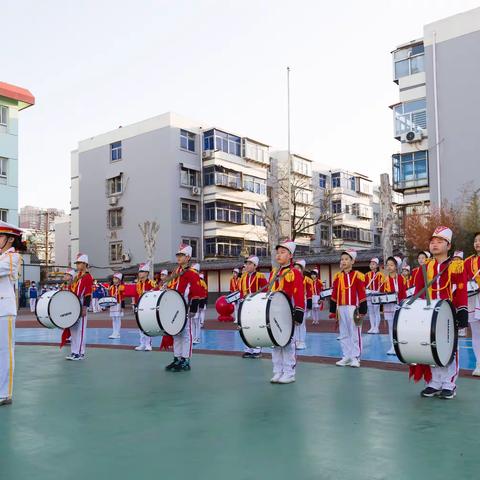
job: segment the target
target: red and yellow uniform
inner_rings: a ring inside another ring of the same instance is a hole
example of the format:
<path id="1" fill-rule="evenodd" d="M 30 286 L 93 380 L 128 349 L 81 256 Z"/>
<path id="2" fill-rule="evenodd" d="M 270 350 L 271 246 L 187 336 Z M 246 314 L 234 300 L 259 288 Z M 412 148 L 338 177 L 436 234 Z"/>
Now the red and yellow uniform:
<path id="1" fill-rule="evenodd" d="M 307 303 L 309 299 L 311 304 L 311 302 L 313 296 L 314 282 L 310 277 L 306 276 L 304 276 L 304 286 Z"/>
<path id="2" fill-rule="evenodd" d="M 124 299 L 125 286 L 122 284 L 118 284 L 120 285 L 111 285 L 108 290 L 108 292 L 109 296 L 114 297 L 117 301 L 118 304 L 121 304 Z"/>
<path id="3" fill-rule="evenodd" d="M 244 298 L 248 295 L 256 292 L 266 286 L 268 282 L 264 274 L 260 272 L 247 273 L 245 272 L 240 279 L 240 288 L 239 286 L 240 293 L 240 297 Z"/>
<path id="4" fill-rule="evenodd" d="M 416 267 L 412 270 L 409 285 L 406 287 L 409 288 L 414 287 L 416 283 L 417 279 L 417 276 L 422 275 L 422 270 L 420 266 L 419 266 L 417 267 Z"/>
<path id="5" fill-rule="evenodd" d="M 391 275 L 387 275 L 383 281 L 381 285 L 380 291 L 383 293 L 397 293 L 398 303 L 399 303 L 406 298 L 406 294 L 407 286 L 403 275 L 396 275 L 392 277 Z"/>
<path id="6" fill-rule="evenodd" d="M 93 278 L 89 272 L 83 273 L 78 273 L 74 279 L 73 283 L 71 288 L 73 293 L 75 293 L 81 301 L 82 305 L 86 307 L 90 306 L 91 297 L 93 292 Z"/>
<path id="7" fill-rule="evenodd" d="M 379 292 L 382 284 L 384 280 L 384 277 L 382 273 L 378 271 L 376 272 L 370 271 L 365 274 L 365 289 L 374 291 Z"/>
<path id="8" fill-rule="evenodd" d="M 295 322 L 302 323 L 303 319 L 303 315 L 305 308 L 305 292 L 304 281 L 302 273 L 296 269 L 294 269 L 292 264 L 280 268 L 279 270 L 273 269 L 270 275 L 270 281 L 277 277 L 272 287 L 272 291 L 283 291 L 290 299 L 295 312 Z"/>
<path id="9" fill-rule="evenodd" d="M 190 303 L 190 313 L 196 313 L 198 306 L 198 302 L 202 297 L 203 293 L 203 289 L 201 288 L 199 275 L 197 271 L 190 267 L 182 268 L 179 265 L 171 275 L 177 276 L 169 282 L 168 287 L 170 289 L 177 290 L 181 295 L 185 297 L 187 304 Z"/>
<path id="10" fill-rule="evenodd" d="M 136 287 L 134 300 L 134 304 L 137 305 L 141 296 L 142 296 L 144 292 L 157 289 L 156 288 L 156 286 L 155 282 L 147 278 L 146 280 L 138 280 L 136 283 Z"/>
<path id="11" fill-rule="evenodd" d="M 241 278 L 239 277 L 236 278 L 232 276 L 230 280 L 229 291 L 230 293 L 235 292 L 240 290 L 240 282 Z"/>
<path id="12" fill-rule="evenodd" d="M 361 314 L 365 314 L 367 310 L 365 287 L 365 277 L 360 271 L 352 270 L 349 272 L 338 272 L 334 278 L 332 294 L 330 304 L 330 313 L 336 313 L 337 306 L 343 306 L 347 305 L 354 306 L 358 306 Z"/>
<path id="13" fill-rule="evenodd" d="M 312 279 L 313 285 L 312 284 L 313 291 L 313 295 L 318 297 L 323 290 L 323 284 L 320 278 L 317 278 L 314 282 Z"/>
<path id="14" fill-rule="evenodd" d="M 208 297 L 208 286 L 204 279 L 200 277 L 199 278 L 199 288 L 200 294 L 199 292 L 200 298 L 200 308 L 204 308 L 206 305 L 206 301 Z"/>
<path id="15" fill-rule="evenodd" d="M 466 258 L 464 262 L 464 266 L 466 273 L 467 279 L 468 281 L 475 280 L 480 287 L 480 257 L 477 255 L 472 255 Z"/>

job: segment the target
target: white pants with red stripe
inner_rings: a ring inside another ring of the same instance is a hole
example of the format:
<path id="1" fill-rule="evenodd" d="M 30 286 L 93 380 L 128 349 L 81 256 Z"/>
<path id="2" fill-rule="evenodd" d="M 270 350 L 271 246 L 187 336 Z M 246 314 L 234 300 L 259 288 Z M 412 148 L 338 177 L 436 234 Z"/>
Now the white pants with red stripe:
<path id="1" fill-rule="evenodd" d="M 471 330 L 472 340 L 472 347 L 476 360 L 476 364 L 480 366 L 480 321 L 475 318 L 475 310 L 479 308 L 477 305 L 477 296 L 473 296 L 468 298 L 469 321 L 469 325 Z"/>
<path id="2" fill-rule="evenodd" d="M 296 352 L 295 343 L 293 340 L 285 347 L 273 347 L 272 351 L 273 373 L 278 374 L 282 373 L 291 376 L 295 375 L 296 359 Z"/>
<path id="3" fill-rule="evenodd" d="M 188 315 L 185 328 L 180 334 L 173 336 L 173 344 L 174 356 L 178 358 L 190 358 L 192 355 L 192 344 L 193 340 L 192 335 L 192 321 Z"/>
<path id="4" fill-rule="evenodd" d="M 378 304 L 372 304 L 370 300 L 367 300 L 368 313 L 370 324 L 370 330 L 377 332 L 379 330 L 381 318 L 380 313 L 380 305 Z"/>
<path id="5" fill-rule="evenodd" d="M 342 305 L 338 306 L 340 341 L 343 357 L 352 359 L 357 358 L 359 359 L 361 355 L 361 349 L 362 345 L 361 338 L 361 328 L 354 325 L 353 315 L 356 307 L 349 305 Z"/>
<path id="6" fill-rule="evenodd" d="M 458 376 L 459 372 L 459 350 L 456 351 L 455 357 L 452 363 L 446 367 L 431 367 L 432 376 L 432 380 L 428 383 L 428 387 L 434 388 L 438 390 L 442 389 L 453 390 L 456 388 L 456 380 Z"/>
<path id="7" fill-rule="evenodd" d="M 13 394 L 14 355 L 15 341 L 15 316 L 0 316 L 0 399 L 7 398 L 11 398 Z"/>
<path id="8" fill-rule="evenodd" d="M 81 318 L 70 328 L 71 336 L 71 353 L 84 355 L 85 353 L 86 338 L 87 316 Z"/>

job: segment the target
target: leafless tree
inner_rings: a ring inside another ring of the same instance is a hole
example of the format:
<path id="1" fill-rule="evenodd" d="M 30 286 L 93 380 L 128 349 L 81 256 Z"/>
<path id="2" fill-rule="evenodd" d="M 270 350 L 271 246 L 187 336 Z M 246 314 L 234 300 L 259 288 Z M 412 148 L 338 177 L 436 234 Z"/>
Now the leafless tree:
<path id="1" fill-rule="evenodd" d="M 149 277 L 153 278 L 154 261 L 154 257 L 156 248 L 156 237 L 159 230 L 159 225 L 154 221 L 144 221 L 143 224 L 138 225 L 143 236 L 145 249 L 146 253 L 146 258 L 150 264 L 150 268 Z"/>

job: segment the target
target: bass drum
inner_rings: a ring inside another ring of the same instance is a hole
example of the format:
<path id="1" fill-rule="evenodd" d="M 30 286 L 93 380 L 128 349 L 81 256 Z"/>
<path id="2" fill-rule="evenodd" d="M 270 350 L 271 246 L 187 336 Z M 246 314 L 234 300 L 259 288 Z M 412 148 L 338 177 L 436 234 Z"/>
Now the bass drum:
<path id="1" fill-rule="evenodd" d="M 175 290 L 167 290 L 158 291 L 146 291 L 140 298 L 135 313 L 136 319 L 138 326 L 146 335 L 151 337 L 163 335 L 169 335 L 173 336 L 177 335 L 183 331 L 186 325 L 187 319 L 187 305 L 182 295 Z"/>
<path id="2" fill-rule="evenodd" d="M 411 305 L 407 303 L 411 300 L 405 299 L 401 304 L 394 317 L 393 328 L 393 343 L 398 359 L 402 362 L 408 364 L 423 364 L 443 367 L 447 366 L 453 361 L 458 342 L 458 332 L 455 325 L 454 314 L 454 308 L 449 300 L 432 300 L 429 307 L 425 299 L 416 299 Z"/>
<path id="3" fill-rule="evenodd" d="M 57 291 L 48 291 L 41 295 L 36 303 L 35 312 L 38 322 L 43 326 L 50 329 L 56 328 L 61 329 L 71 328 L 77 322 L 81 315 L 82 308 L 79 298 L 73 292 L 66 290 L 59 290 Z"/>
<path id="4" fill-rule="evenodd" d="M 293 336 L 294 330 L 294 325 L 292 313 L 292 307 L 289 298 L 282 292 L 275 292 L 273 293 L 260 293 L 247 296 L 240 304 L 238 315 L 238 327 L 240 331 L 240 335 L 246 346 L 251 348 L 276 346 L 283 347 L 287 346 L 290 342 Z"/>

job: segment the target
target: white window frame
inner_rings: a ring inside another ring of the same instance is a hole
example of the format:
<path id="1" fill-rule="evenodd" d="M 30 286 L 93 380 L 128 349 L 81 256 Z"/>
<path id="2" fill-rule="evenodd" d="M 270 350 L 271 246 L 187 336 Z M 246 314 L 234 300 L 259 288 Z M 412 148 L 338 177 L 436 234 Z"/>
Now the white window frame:
<path id="1" fill-rule="evenodd" d="M 117 241 L 113 242 L 109 242 L 109 258 L 110 264 L 117 263 L 122 263 L 123 246 L 123 242 L 121 241 Z M 116 252 L 116 258 L 115 260 L 112 256 L 112 247 L 116 246 L 117 248 L 115 254 Z M 118 252 L 118 247 L 120 247 L 120 255 Z"/>
<path id="2" fill-rule="evenodd" d="M 181 239 L 181 243 L 192 246 L 192 253 L 192 258 L 196 258 L 198 257 L 199 249 L 199 238 L 195 237 L 182 237 Z M 195 247 L 196 251 L 193 250 L 192 242 L 195 242 L 196 246 Z M 194 253 L 196 253 L 196 255 L 193 254 Z"/>
<path id="3" fill-rule="evenodd" d="M 117 142 L 112 142 L 110 145 L 110 162 L 113 163 L 120 161 L 123 159 L 123 154 L 122 147 L 123 149 L 122 141 L 115 141 Z M 116 151 L 120 151 L 120 157 L 115 159 L 111 158 L 113 157 L 113 152 Z M 115 147 L 112 145 L 119 143 L 121 145 Z"/>
<path id="4" fill-rule="evenodd" d="M 194 133 L 184 129 L 180 129 L 180 149 L 187 152 L 194 153 L 196 152 L 196 141 L 197 135 Z M 181 142 L 182 142 L 182 138 L 185 138 L 187 143 L 187 147 L 182 147 Z M 189 141 L 189 140 L 193 140 L 193 149 L 192 151 L 189 147 L 188 149 Z"/>
<path id="5" fill-rule="evenodd" d="M 107 179 L 108 189 L 108 196 L 112 196 L 119 195 L 123 193 L 123 176 L 122 174 L 118 175 L 118 176 Z M 112 186 L 118 183 L 119 183 L 120 185 L 120 191 L 112 191 Z"/>
<path id="6" fill-rule="evenodd" d="M 7 178 L 8 174 L 8 159 L 4 157 L 0 157 L 0 178 L 8 179 Z"/>
<path id="7" fill-rule="evenodd" d="M 8 120 L 9 114 L 8 116 L 9 111 L 8 107 L 3 105 L 0 105 L 0 125 L 5 126 L 9 125 L 8 124 Z"/>
<path id="8" fill-rule="evenodd" d="M 199 172 L 195 170 L 187 168 L 188 167 L 181 166 L 180 175 L 180 185 L 186 187 L 200 186 L 199 185 Z M 192 177 L 195 179 L 194 184 L 189 183 Z M 187 183 L 183 182 L 185 177 L 188 179 Z"/>
<path id="9" fill-rule="evenodd" d="M 181 199 L 181 207 L 180 218 L 182 223 L 194 224 L 198 224 L 199 216 L 199 205 L 197 202 L 193 202 L 188 200 Z M 183 204 L 188 205 L 189 207 L 189 219 L 191 211 L 190 207 L 194 207 L 195 209 L 195 221 L 185 220 L 183 218 Z"/>
<path id="10" fill-rule="evenodd" d="M 123 208 L 119 207 L 121 208 L 113 208 L 108 210 L 108 225 L 109 229 L 113 229 L 117 230 L 118 229 L 123 228 Z M 116 221 L 112 223 L 112 215 L 115 215 L 116 219 Z M 120 217 L 120 224 L 118 224 L 118 217 Z M 117 223 L 114 226 L 113 223 Z"/>
<path id="11" fill-rule="evenodd" d="M 8 216 L 9 210 L 7 209 L 0 209 L 0 220 L 8 223 Z"/>

